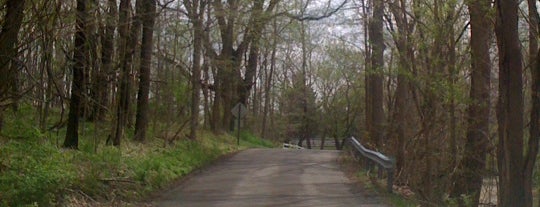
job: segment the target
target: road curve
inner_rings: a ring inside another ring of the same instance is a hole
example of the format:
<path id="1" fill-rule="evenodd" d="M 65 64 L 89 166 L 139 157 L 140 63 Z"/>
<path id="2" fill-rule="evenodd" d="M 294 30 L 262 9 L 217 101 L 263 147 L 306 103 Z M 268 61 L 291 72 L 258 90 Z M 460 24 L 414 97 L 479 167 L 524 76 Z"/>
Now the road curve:
<path id="1" fill-rule="evenodd" d="M 263 149 L 250 149 L 239 153 L 228 159 L 213 166 L 209 167 L 199 174 L 190 178 L 177 187 L 169 191 L 152 204 L 161 207 L 183 206 L 190 207 L 242 207 L 265 206 L 307 206 L 312 207 L 319 206 L 330 207 L 347 206 L 384 207 L 376 197 L 363 195 L 340 169 L 337 161 L 340 151 L 299 150 Z"/>

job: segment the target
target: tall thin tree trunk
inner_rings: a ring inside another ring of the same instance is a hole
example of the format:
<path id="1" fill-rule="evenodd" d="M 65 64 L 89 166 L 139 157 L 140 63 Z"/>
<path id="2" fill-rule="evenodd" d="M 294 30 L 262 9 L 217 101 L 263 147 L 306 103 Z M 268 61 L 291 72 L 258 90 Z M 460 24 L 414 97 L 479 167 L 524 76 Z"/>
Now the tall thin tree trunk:
<path id="1" fill-rule="evenodd" d="M 397 38 L 396 44 L 399 54 L 399 60 L 400 70 L 398 71 L 397 84 L 395 94 L 395 108 L 392 122 L 395 126 L 393 128 L 396 139 L 395 153 L 396 159 L 396 172 L 399 173 L 404 168 L 405 158 L 405 141 L 410 135 L 409 123 L 411 122 L 410 118 L 412 106 L 411 101 L 411 88 L 409 79 L 407 74 L 409 74 L 414 60 L 414 54 L 410 45 L 410 27 L 407 17 L 407 13 L 405 9 L 405 2 L 402 0 L 397 0 L 393 3 L 401 8 L 391 7 L 393 13 L 396 18 L 396 24 L 398 28 L 399 35 Z"/>
<path id="2" fill-rule="evenodd" d="M 533 195 L 532 191 L 533 187 L 533 176 L 537 155 L 539 150 L 540 130 L 540 61 L 540 54 L 538 46 L 539 28 L 538 23 L 539 23 L 537 7 L 535 0 L 528 0 L 529 14 L 529 62 L 532 80 L 531 81 L 531 106 L 529 130 L 529 138 L 525 160 L 524 172 L 525 202 L 526 207 L 533 207 Z"/>
<path id="3" fill-rule="evenodd" d="M 116 0 L 108 0 L 108 11 L 105 15 L 105 24 L 102 35 L 101 40 L 101 69 L 98 75 L 97 79 L 98 79 L 95 93 L 99 94 L 96 101 L 98 106 L 94 107 L 93 115 L 96 120 L 101 121 L 105 119 L 105 113 L 109 105 L 109 94 L 112 76 L 111 75 L 114 63 L 113 61 L 114 51 L 115 53 L 114 44 L 115 20 L 117 17 L 117 4 Z"/>
<path id="4" fill-rule="evenodd" d="M 373 0 L 373 15 L 369 27 L 369 37 L 370 45 L 372 49 L 371 54 L 371 65 L 369 75 L 368 73 L 369 79 L 369 105 L 370 111 L 369 120 L 371 127 L 369 133 L 370 137 L 375 143 L 377 148 L 381 147 L 383 142 L 384 119 L 383 100 L 383 83 L 382 72 L 384 65 L 384 52 L 385 48 L 384 39 L 383 26 L 384 4 L 383 0 Z"/>
<path id="5" fill-rule="evenodd" d="M 99 104 L 98 100 L 100 95 L 98 90 L 100 83 L 101 69 L 101 65 L 100 60 L 98 57 L 98 39 L 99 39 L 97 31 L 100 29 L 98 27 L 99 21 L 88 21 L 86 31 L 87 36 L 86 53 L 87 66 L 88 70 L 85 74 L 85 79 L 86 83 L 84 83 L 85 88 L 82 89 L 86 92 L 85 96 L 90 98 L 87 98 L 82 103 L 83 107 L 81 116 L 83 117 L 88 121 L 92 121 L 96 119 L 94 112 L 96 108 L 99 108 Z M 98 4 L 97 0 L 87 0 L 87 11 L 88 19 L 100 18 L 95 14 L 98 9 Z"/>
<path id="6" fill-rule="evenodd" d="M 308 149 L 311 149 L 311 139 L 309 131 L 308 108 L 307 85 L 308 55 L 306 39 L 306 32 L 305 23 L 301 21 L 301 36 L 302 54 L 301 77 L 301 81 L 300 86 L 302 91 L 301 92 L 302 97 L 300 97 L 302 109 L 302 117 L 301 130 L 300 128 L 302 140 L 306 140 Z"/>
<path id="7" fill-rule="evenodd" d="M 120 79 L 117 98 L 115 124 L 112 136 L 112 144 L 115 146 L 119 146 L 124 135 L 125 125 L 126 127 L 129 107 L 129 77 L 131 69 L 131 42 L 130 38 L 134 34 L 130 34 L 130 20 L 131 0 L 121 0 L 119 8 L 119 21 L 118 32 L 120 37 L 119 48 L 119 55 L 121 59 L 120 65 L 121 63 Z"/>
<path id="8" fill-rule="evenodd" d="M 265 94 L 263 112 L 262 126 L 261 133 L 261 137 L 266 139 L 267 137 L 267 124 L 268 116 L 270 108 L 271 90 L 272 83 L 273 79 L 274 71 L 276 63 L 277 41 L 277 35 L 276 33 L 277 27 L 275 19 L 273 23 L 274 27 L 274 38 L 272 41 L 272 50 L 270 60 L 270 70 L 267 75 L 266 77 L 265 88 Z"/>
<path id="9" fill-rule="evenodd" d="M 142 34 L 142 15 L 144 15 L 144 11 L 143 0 L 135 0 L 135 11 L 133 14 L 131 21 L 132 27 L 131 25 L 129 36 L 130 34 L 129 41 L 128 50 L 130 55 L 128 56 L 127 61 L 131 67 L 129 72 L 128 81 L 127 93 L 128 93 L 127 99 L 125 107 L 127 112 L 126 119 L 126 127 L 134 127 L 134 120 L 136 113 L 136 109 L 131 103 L 136 103 L 136 98 L 134 92 L 136 87 L 138 83 L 137 78 L 135 75 L 136 72 L 140 66 L 140 64 L 135 64 L 138 60 L 140 63 L 140 59 L 136 59 L 137 56 L 135 55 L 140 49 L 140 45 Z"/>
<path id="10" fill-rule="evenodd" d="M 204 99 L 204 128 L 208 129 L 210 126 L 211 119 L 210 104 L 211 104 L 210 99 L 211 99 L 209 86 L 205 84 L 205 87 L 202 87 L 202 90 Z M 204 62 L 202 68 L 203 82 L 206 84 L 209 82 L 209 65 L 206 58 L 204 58 Z"/>
<path id="11" fill-rule="evenodd" d="M 472 60 L 470 96 L 471 102 L 468 107 L 467 132 L 467 136 L 465 146 L 464 157 L 460 162 L 456 176 L 455 183 L 451 193 L 451 197 L 462 199 L 461 195 L 468 195 L 472 196 L 472 206 L 478 206 L 483 177 L 486 164 L 487 149 L 489 142 L 490 90 L 490 75 L 491 71 L 490 58 L 490 43 L 492 31 L 490 26 L 490 21 L 488 17 L 490 9 L 490 1 L 483 0 L 481 1 L 469 1 L 468 5 L 470 13 L 471 37 L 471 54 Z M 465 206 L 464 202 L 460 199 L 460 205 Z"/>
<path id="12" fill-rule="evenodd" d="M 13 70 L 17 67 L 13 67 L 14 62 L 13 60 L 17 54 L 17 49 L 18 35 L 24 15 L 25 0 L 8 0 L 6 3 L 6 11 L 0 34 L 0 107 L 0 131 L 2 130 L 3 124 L 3 112 L 7 106 L 15 102 L 17 94 L 10 94 L 13 88 L 18 86 L 9 83 L 15 83 L 17 71 Z"/>
<path id="13" fill-rule="evenodd" d="M 83 94 L 84 72 L 87 65 L 85 46 L 86 42 L 86 33 L 85 35 L 87 17 L 86 4 L 86 0 L 77 0 L 76 31 L 74 39 L 74 50 L 73 57 L 74 61 L 73 70 L 73 74 L 71 96 L 68 119 L 67 130 L 63 146 L 65 148 L 78 149 L 78 131 L 82 96 Z"/>
<path id="14" fill-rule="evenodd" d="M 189 138 L 194 141 L 197 137 L 197 132 L 199 124 L 199 117 L 200 97 L 201 85 L 200 81 L 201 75 L 201 62 L 203 38 L 204 32 L 203 24 L 203 20 L 205 8 L 206 3 L 201 0 L 195 0 L 191 1 L 185 0 L 184 3 L 185 7 L 188 9 L 188 13 L 193 26 L 193 53 L 191 81 L 192 86 L 191 109 L 190 132 Z"/>
<path id="15" fill-rule="evenodd" d="M 518 31 L 518 0 L 497 0 L 495 4 L 496 8 L 496 29 L 497 43 L 499 51 L 499 95 L 497 109 L 499 139 L 498 152 L 499 182 L 499 189 L 498 204 L 502 207 L 521 206 L 525 206 L 525 193 L 523 171 L 524 164 L 523 155 L 523 96 L 522 85 L 523 87 L 522 72 L 523 68 L 520 43 Z"/>
<path id="16" fill-rule="evenodd" d="M 137 108 L 135 130 L 135 141 L 144 142 L 146 138 L 146 133 L 148 125 L 149 102 L 150 80 L 152 60 L 154 27 L 156 15 L 156 0 L 144 0 L 142 4 L 143 12 L 141 15 L 143 29 L 142 36 L 142 41 L 140 57 L 139 88 L 137 99 Z"/>
<path id="17" fill-rule="evenodd" d="M 364 117 L 365 129 L 366 133 L 369 137 L 373 127 L 371 119 L 372 110 L 371 107 L 371 84 L 370 80 L 371 66 L 370 62 L 371 58 L 371 52 L 369 36 L 370 30 L 369 19 L 368 12 L 369 14 L 368 8 L 371 8 L 371 6 L 368 6 L 369 2 L 365 2 L 369 0 L 361 0 L 362 15 L 363 21 L 363 33 L 365 53 L 364 60 L 364 89 L 365 95 L 364 93 L 365 101 L 364 100 L 365 108 Z"/>

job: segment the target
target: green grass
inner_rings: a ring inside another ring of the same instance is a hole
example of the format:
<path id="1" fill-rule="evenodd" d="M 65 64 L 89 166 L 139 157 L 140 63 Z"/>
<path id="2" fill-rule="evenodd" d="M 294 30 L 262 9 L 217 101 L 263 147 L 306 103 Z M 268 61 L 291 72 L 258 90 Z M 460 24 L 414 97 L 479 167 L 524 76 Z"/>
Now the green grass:
<path id="1" fill-rule="evenodd" d="M 377 172 L 369 172 L 364 168 L 361 167 L 358 162 L 353 158 L 351 154 L 347 153 L 343 153 L 339 160 L 339 161 L 345 169 L 346 173 L 351 176 L 354 181 L 361 184 L 362 188 L 368 192 L 373 193 L 380 197 L 383 202 L 391 206 L 398 207 L 412 207 L 421 206 L 419 202 L 414 197 L 406 197 L 395 191 L 395 189 L 393 193 L 388 193 L 386 186 L 386 179 L 377 179 Z"/>
<path id="2" fill-rule="evenodd" d="M 421 206 L 416 202 L 410 199 L 403 198 L 403 197 L 397 194 L 389 194 L 388 197 L 387 197 L 392 206 L 399 207 L 414 207 Z"/>
<path id="3" fill-rule="evenodd" d="M 17 116 L 8 112 L 6 119 L 6 125 L 0 136 L 0 206 L 50 206 L 65 205 L 71 202 L 91 201 L 98 203 L 106 203 L 113 200 L 129 202 L 138 201 L 146 197 L 152 192 L 166 187 L 172 182 L 226 154 L 243 149 L 254 147 L 274 147 L 273 143 L 262 140 L 246 132 L 242 133 L 241 146 L 236 146 L 236 138 L 228 134 L 220 135 L 215 135 L 209 132 L 201 131 L 197 141 L 179 140 L 172 145 L 166 144 L 164 140 L 150 137 L 146 144 L 140 144 L 124 139 L 120 148 L 102 145 L 107 134 L 106 124 L 101 124 L 96 127 L 91 123 L 85 123 L 80 138 L 80 150 L 65 150 L 57 146 L 63 139 L 65 129 L 59 131 L 58 135 L 54 133 L 42 133 L 31 123 L 36 123 L 28 113 L 33 113 L 28 109 L 21 109 Z M 96 148 L 96 140 L 100 143 Z"/>
<path id="4" fill-rule="evenodd" d="M 387 190 L 384 186 L 386 186 L 386 182 L 382 181 L 378 182 L 373 180 L 372 175 L 368 175 L 367 171 L 362 170 L 356 174 L 358 181 L 362 183 L 364 188 L 368 190 L 373 191 L 380 195 L 384 200 L 392 206 L 397 207 L 413 207 L 420 206 L 418 202 L 413 199 L 404 197 L 396 192 L 390 193 Z"/>
<path id="5" fill-rule="evenodd" d="M 261 147 L 272 148 L 277 146 L 276 144 L 271 142 L 272 141 L 262 139 L 258 137 L 247 131 L 242 131 L 240 135 L 240 144 L 244 146 L 251 147 Z"/>

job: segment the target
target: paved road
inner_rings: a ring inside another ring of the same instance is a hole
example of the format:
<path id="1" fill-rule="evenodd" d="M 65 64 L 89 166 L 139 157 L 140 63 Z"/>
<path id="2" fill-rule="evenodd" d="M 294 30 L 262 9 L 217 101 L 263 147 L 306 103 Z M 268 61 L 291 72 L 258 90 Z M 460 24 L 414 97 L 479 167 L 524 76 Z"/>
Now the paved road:
<path id="1" fill-rule="evenodd" d="M 363 195 L 361 191 L 350 181 L 340 169 L 337 160 L 340 152 L 336 151 L 261 149 L 252 149 L 241 152 L 222 162 L 208 168 L 203 172 L 190 178 L 176 188 L 169 191 L 153 204 L 157 206 L 167 207 L 173 206 L 230 207 L 275 206 L 304 206 L 315 207 L 320 206 L 329 207 L 348 206 L 381 207 L 387 205 L 381 205 L 376 197 Z"/>

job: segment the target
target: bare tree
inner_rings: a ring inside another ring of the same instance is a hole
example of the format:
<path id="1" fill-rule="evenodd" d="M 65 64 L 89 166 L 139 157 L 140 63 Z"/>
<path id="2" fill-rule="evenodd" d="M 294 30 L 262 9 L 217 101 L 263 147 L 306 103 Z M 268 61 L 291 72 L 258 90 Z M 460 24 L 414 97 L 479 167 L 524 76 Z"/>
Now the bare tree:
<path id="1" fill-rule="evenodd" d="M 114 34 L 116 29 L 117 11 L 117 0 L 108 0 L 106 8 L 107 11 L 104 16 L 104 23 L 101 27 L 101 66 L 98 75 L 97 79 L 94 93 L 97 94 L 95 102 L 95 106 L 92 113 L 94 118 L 98 121 L 104 121 L 106 112 L 109 107 L 110 88 L 111 86 L 114 63 L 113 58 L 115 53 L 114 42 Z"/>
<path id="2" fill-rule="evenodd" d="M 385 117 L 383 107 L 383 84 L 382 71 L 384 67 L 384 52 L 385 48 L 383 28 L 384 5 L 384 1 L 380 0 L 373 0 L 373 15 L 370 20 L 368 32 L 369 34 L 369 41 L 371 49 L 370 60 L 371 58 L 370 70 L 365 74 L 369 77 L 365 79 L 368 80 L 367 85 L 368 94 L 366 101 L 368 110 L 366 122 L 367 123 L 369 135 L 371 139 L 375 143 L 377 147 L 381 147 L 384 140 L 383 139 Z"/>
<path id="3" fill-rule="evenodd" d="M 115 123 L 111 137 L 113 146 L 119 146 L 124 133 L 125 127 L 127 123 L 129 107 L 130 79 L 132 55 L 133 50 L 131 43 L 131 39 L 133 39 L 134 34 L 130 33 L 131 23 L 131 0 L 121 0 L 119 8 L 119 21 L 118 25 L 119 41 L 118 48 L 119 46 L 120 68 L 121 68 L 119 85 L 118 90 L 118 94 L 116 106 Z"/>
<path id="4" fill-rule="evenodd" d="M 78 147 L 78 135 L 79 121 L 81 110 L 81 105 L 84 93 L 83 89 L 84 77 L 84 73 L 87 67 L 86 52 L 86 33 L 85 35 L 88 14 L 87 13 L 87 0 L 77 0 L 76 13 L 77 11 L 76 26 L 76 31 L 74 39 L 74 48 L 73 55 L 74 63 L 72 68 L 73 74 L 70 103 L 67 130 L 64 142 L 63 147 L 77 149 Z"/>
<path id="5" fill-rule="evenodd" d="M 529 24 L 529 65 L 531 73 L 531 106 L 529 130 L 529 137 L 525 159 L 524 168 L 525 206 L 529 207 L 533 207 L 533 195 L 532 191 L 533 187 L 533 174 L 539 149 L 540 133 L 540 54 L 538 45 L 539 29 L 539 15 L 537 9 L 536 1 L 532 0 L 528 0 Z"/>
<path id="6" fill-rule="evenodd" d="M 499 53 L 499 94 L 497 110 L 499 141 L 498 148 L 498 163 L 499 173 L 498 204 L 503 207 L 520 206 L 525 206 L 525 193 L 523 171 L 524 162 L 523 155 L 523 114 L 524 116 L 523 101 L 522 58 L 518 30 L 518 0 L 498 0 L 495 2 L 496 12 L 496 24 L 495 28 Z"/>
<path id="7" fill-rule="evenodd" d="M 135 141 L 144 142 L 146 138 L 146 133 L 148 125 L 149 101 L 150 81 L 153 47 L 153 37 L 156 14 L 156 0 L 143 0 L 142 7 L 144 9 L 141 15 L 143 31 L 142 32 L 142 40 L 140 57 L 139 88 L 137 99 L 137 108 L 135 130 Z"/>
<path id="8" fill-rule="evenodd" d="M 14 64 L 17 53 L 18 34 L 21 26 L 24 13 L 25 0 L 8 0 L 6 3 L 6 11 L 2 26 L 0 33 L 0 74 L 2 74 L 0 77 L 0 131 L 2 130 L 3 124 L 3 112 L 7 106 L 15 102 L 18 95 L 16 94 L 12 94 L 12 88 L 17 86 L 13 84 L 13 80 L 15 80 L 17 71 L 13 71 L 16 67 L 11 66 Z"/>
<path id="9" fill-rule="evenodd" d="M 280 0 L 270 0 L 267 4 L 263 1 L 254 1 L 252 5 L 249 18 L 248 23 L 244 32 L 241 37 L 235 30 L 237 26 L 237 22 L 241 20 L 238 13 L 242 2 L 235 0 L 231 0 L 225 4 L 221 1 L 213 1 L 213 6 L 215 11 L 215 15 L 219 28 L 221 50 L 217 53 L 206 38 L 204 45 L 207 53 L 213 61 L 214 65 L 218 70 L 215 76 L 214 86 L 216 90 L 212 111 L 212 115 L 211 126 L 215 132 L 231 126 L 232 115 L 228 112 L 232 108 L 235 101 L 241 101 L 239 94 L 249 94 L 244 91 L 251 90 L 252 81 L 255 74 L 249 66 L 246 72 L 247 76 L 242 80 L 240 70 L 244 55 L 248 51 L 250 44 L 255 44 L 263 30 L 272 17 L 272 13 Z"/>
<path id="10" fill-rule="evenodd" d="M 199 123 L 199 109 L 200 101 L 201 79 L 201 61 L 203 41 L 204 29 L 203 21 L 207 2 L 204 0 L 184 0 L 184 5 L 186 8 L 192 25 L 193 31 L 193 47 L 191 83 L 192 87 L 191 107 L 190 134 L 190 139 L 195 140 L 197 136 L 197 132 Z"/>
<path id="11" fill-rule="evenodd" d="M 411 136 L 411 121 L 406 119 L 413 117 L 411 115 L 413 110 L 411 86 L 409 75 L 412 73 L 412 68 L 414 64 L 414 53 L 412 46 L 411 33 L 415 23 L 411 21 L 408 17 L 406 9 L 406 2 L 403 0 L 396 0 L 389 6 L 396 20 L 397 32 L 397 37 L 394 37 L 399 55 L 399 65 L 395 95 L 394 99 L 395 99 L 394 111 L 391 123 L 393 124 L 391 128 L 395 134 L 396 142 L 394 146 L 396 161 L 397 172 L 399 173 L 403 168 L 405 156 L 405 142 L 407 138 Z"/>
<path id="12" fill-rule="evenodd" d="M 486 163 L 486 156 L 488 152 L 489 138 L 490 90 L 490 75 L 491 71 L 490 56 L 489 50 L 492 33 L 489 15 L 490 7 L 490 1 L 469 1 L 468 4 L 470 15 L 471 37 L 471 55 L 472 59 L 471 82 L 470 96 L 471 102 L 468 107 L 468 120 L 467 137 L 465 145 L 464 157 L 459 164 L 454 187 L 453 186 L 452 197 L 462 199 L 461 195 L 472 195 L 472 206 L 478 205 Z M 465 204 L 461 199 L 460 206 L 465 206 Z"/>

